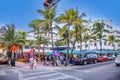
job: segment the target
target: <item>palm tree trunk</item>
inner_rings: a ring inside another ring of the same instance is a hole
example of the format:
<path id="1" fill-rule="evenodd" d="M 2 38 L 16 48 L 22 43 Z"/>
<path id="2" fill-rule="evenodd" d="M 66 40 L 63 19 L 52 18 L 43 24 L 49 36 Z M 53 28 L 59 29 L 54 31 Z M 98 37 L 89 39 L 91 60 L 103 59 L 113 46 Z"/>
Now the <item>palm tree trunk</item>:
<path id="1" fill-rule="evenodd" d="M 73 47 L 71 53 L 71 55 L 74 49 L 75 49 L 75 45 L 77 41 L 78 37 L 77 35 L 78 33 L 77 24 L 75 28 L 76 30 L 76 36 L 75 40 L 73 44 Z"/>
<path id="2" fill-rule="evenodd" d="M 43 54 L 45 49 L 46 38 L 45 38 L 43 46 Z M 46 37 L 46 32 L 45 35 Z"/>
<path id="3" fill-rule="evenodd" d="M 67 61 L 69 60 L 68 56 L 69 52 L 69 48 L 70 36 L 70 27 L 68 23 L 68 28 L 67 41 L 67 50 L 66 57 L 66 61 L 65 65 L 67 66 L 69 62 Z"/>
<path id="4" fill-rule="evenodd" d="M 100 50 L 102 50 L 102 39 L 100 39 Z"/>
<path id="5" fill-rule="evenodd" d="M 95 40 L 96 46 L 96 51 L 98 49 L 97 46 L 97 42 Z"/>
<path id="6" fill-rule="evenodd" d="M 50 19 L 50 24 L 49 22 L 50 26 L 51 31 L 50 29 L 51 33 L 50 31 L 51 34 L 51 38 L 52 44 L 52 50 L 54 54 L 54 48 L 53 50 L 54 46 L 53 39 L 53 34 L 52 23 L 52 19 Z"/>
<path id="7" fill-rule="evenodd" d="M 20 58 L 23 58 L 23 48 L 22 46 Z"/>
<path id="8" fill-rule="evenodd" d="M 90 51 L 90 48 L 91 42 L 89 41 L 88 51 L 89 49 Z"/>
<path id="9" fill-rule="evenodd" d="M 113 49 L 114 50 L 115 50 L 114 43 L 112 43 Z"/>
<path id="10" fill-rule="evenodd" d="M 80 30 L 80 50 L 82 50 L 82 35 Z"/>
<path id="11" fill-rule="evenodd" d="M 40 37 L 40 36 L 39 32 L 40 34 L 40 30 L 38 28 L 38 56 L 40 56 L 40 51 L 41 45 L 40 47 L 41 43 L 39 39 Z"/>
<path id="12" fill-rule="evenodd" d="M 41 46 L 40 48 L 40 42 L 38 42 L 38 54 L 40 57 L 40 50 Z"/>

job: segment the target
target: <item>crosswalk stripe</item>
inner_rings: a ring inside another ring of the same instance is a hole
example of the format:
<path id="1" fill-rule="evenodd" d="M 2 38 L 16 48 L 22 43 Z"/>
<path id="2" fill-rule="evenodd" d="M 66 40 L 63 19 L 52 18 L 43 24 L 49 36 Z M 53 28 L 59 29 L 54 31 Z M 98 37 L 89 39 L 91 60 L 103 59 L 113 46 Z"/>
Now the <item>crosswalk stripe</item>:
<path id="1" fill-rule="evenodd" d="M 51 74 L 47 74 L 39 76 L 40 77 L 48 77 L 53 76 L 59 74 L 57 73 L 53 73 Z"/>
<path id="2" fill-rule="evenodd" d="M 31 73 L 31 72 L 23 75 L 23 76 L 27 76 L 39 74 L 43 74 L 53 72 L 51 71 L 46 71 L 44 72 L 37 72 Z"/>
<path id="3" fill-rule="evenodd" d="M 90 73 L 90 70 L 81 70 L 69 69 L 64 69 L 66 70 L 70 70 L 79 71 L 87 73 Z"/>
<path id="4" fill-rule="evenodd" d="M 13 71 L 18 73 L 19 72 L 19 79 L 22 80 L 29 80 L 33 79 L 31 80 L 38 79 L 41 77 L 42 78 L 49 78 L 46 80 L 56 80 L 63 79 L 72 78 L 76 80 L 83 80 L 66 74 L 64 73 L 62 73 L 58 71 L 48 70 L 50 71 L 46 70 L 48 71 L 44 70 L 40 71 L 42 70 L 34 70 L 30 71 L 32 70 L 26 71 L 24 71 L 29 73 L 23 73 L 22 75 L 22 72 L 18 70 L 18 71 L 14 70 Z M 67 70 L 72 70 L 70 69 L 69 69 Z M 80 71 L 81 71 L 81 70 L 80 69 Z M 58 75 L 59 75 L 59 76 L 58 77 Z"/>
<path id="5" fill-rule="evenodd" d="M 23 80 L 23 76 L 21 72 L 20 71 L 15 69 L 11 69 L 14 73 L 18 73 L 19 77 L 19 80 Z"/>
<path id="6" fill-rule="evenodd" d="M 70 78 L 74 78 L 76 80 L 84 80 L 82 79 L 81 79 L 68 75 L 67 74 L 56 71 L 53 71 L 59 73 L 60 74 Z"/>
<path id="7" fill-rule="evenodd" d="M 24 80 L 36 79 L 39 77 L 27 77 L 29 78 L 24 78 Z"/>
<path id="8" fill-rule="evenodd" d="M 5 75 L 5 70 L 0 70 L 0 75 Z"/>
<path id="9" fill-rule="evenodd" d="M 54 77 L 50 79 L 47 80 L 56 80 L 68 78 L 67 76 L 62 76 L 60 77 L 55 77 L 54 79 Z"/>

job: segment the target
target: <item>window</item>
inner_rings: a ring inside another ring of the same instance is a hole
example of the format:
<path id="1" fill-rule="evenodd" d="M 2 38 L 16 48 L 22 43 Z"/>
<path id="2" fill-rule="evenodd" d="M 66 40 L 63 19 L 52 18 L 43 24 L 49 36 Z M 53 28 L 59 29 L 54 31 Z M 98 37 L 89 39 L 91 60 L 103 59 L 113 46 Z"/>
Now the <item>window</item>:
<path id="1" fill-rule="evenodd" d="M 92 44 L 91 45 L 92 47 Z"/>
<path id="2" fill-rule="evenodd" d="M 85 44 L 85 48 L 89 47 L 87 46 L 89 45 Z"/>
<path id="3" fill-rule="evenodd" d="M 104 42 L 104 45 L 107 45 L 107 42 Z"/>
<path id="4" fill-rule="evenodd" d="M 96 43 L 94 43 L 95 48 L 96 47 Z"/>
<path id="5" fill-rule="evenodd" d="M 120 47 L 120 44 L 117 46 Z"/>

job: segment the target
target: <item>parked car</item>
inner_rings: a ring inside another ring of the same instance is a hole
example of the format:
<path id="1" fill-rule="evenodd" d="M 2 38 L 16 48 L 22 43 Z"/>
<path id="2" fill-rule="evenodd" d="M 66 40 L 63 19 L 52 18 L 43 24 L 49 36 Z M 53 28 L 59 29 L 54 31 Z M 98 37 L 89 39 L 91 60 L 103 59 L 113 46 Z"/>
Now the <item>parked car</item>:
<path id="1" fill-rule="evenodd" d="M 106 56 L 99 56 L 97 59 L 98 62 L 103 62 L 108 61 L 108 57 Z"/>
<path id="2" fill-rule="evenodd" d="M 5 58 L 0 58 L 0 64 L 8 64 L 9 60 Z"/>
<path id="3" fill-rule="evenodd" d="M 84 64 L 85 65 L 91 63 L 97 63 L 97 55 L 95 54 L 86 54 L 85 56 L 81 57 L 78 58 L 73 61 L 73 64 Z"/>
<path id="4" fill-rule="evenodd" d="M 116 59 L 115 57 L 115 63 L 117 66 L 120 65 L 120 55 L 117 55 Z"/>
<path id="5" fill-rule="evenodd" d="M 114 60 L 114 57 L 111 55 L 109 55 L 108 58 L 109 62 L 111 60 Z"/>

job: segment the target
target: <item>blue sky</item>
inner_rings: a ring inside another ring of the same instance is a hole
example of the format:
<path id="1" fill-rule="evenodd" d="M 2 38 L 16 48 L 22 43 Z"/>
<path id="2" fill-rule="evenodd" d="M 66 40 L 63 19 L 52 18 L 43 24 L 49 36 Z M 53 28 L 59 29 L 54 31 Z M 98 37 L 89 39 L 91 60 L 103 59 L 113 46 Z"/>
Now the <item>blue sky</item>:
<path id="1" fill-rule="evenodd" d="M 64 11 L 70 8 L 74 8 L 78 7 L 80 13 L 83 12 L 85 12 L 87 16 L 87 19 L 91 19 L 93 21 L 99 19 L 105 19 L 112 20 L 113 22 L 113 27 L 115 27 L 120 28 L 120 0 L 61 0 L 58 4 L 57 11 L 57 15 L 62 14 L 60 13 L 64 13 Z M 27 30 L 29 30 L 30 29 L 28 25 L 31 20 L 37 19 L 41 17 L 40 14 L 37 13 L 36 10 L 41 9 L 43 9 L 43 2 L 46 0 L 0 0 L 0 27 L 1 25 L 10 24 L 15 24 L 18 29 Z"/>

